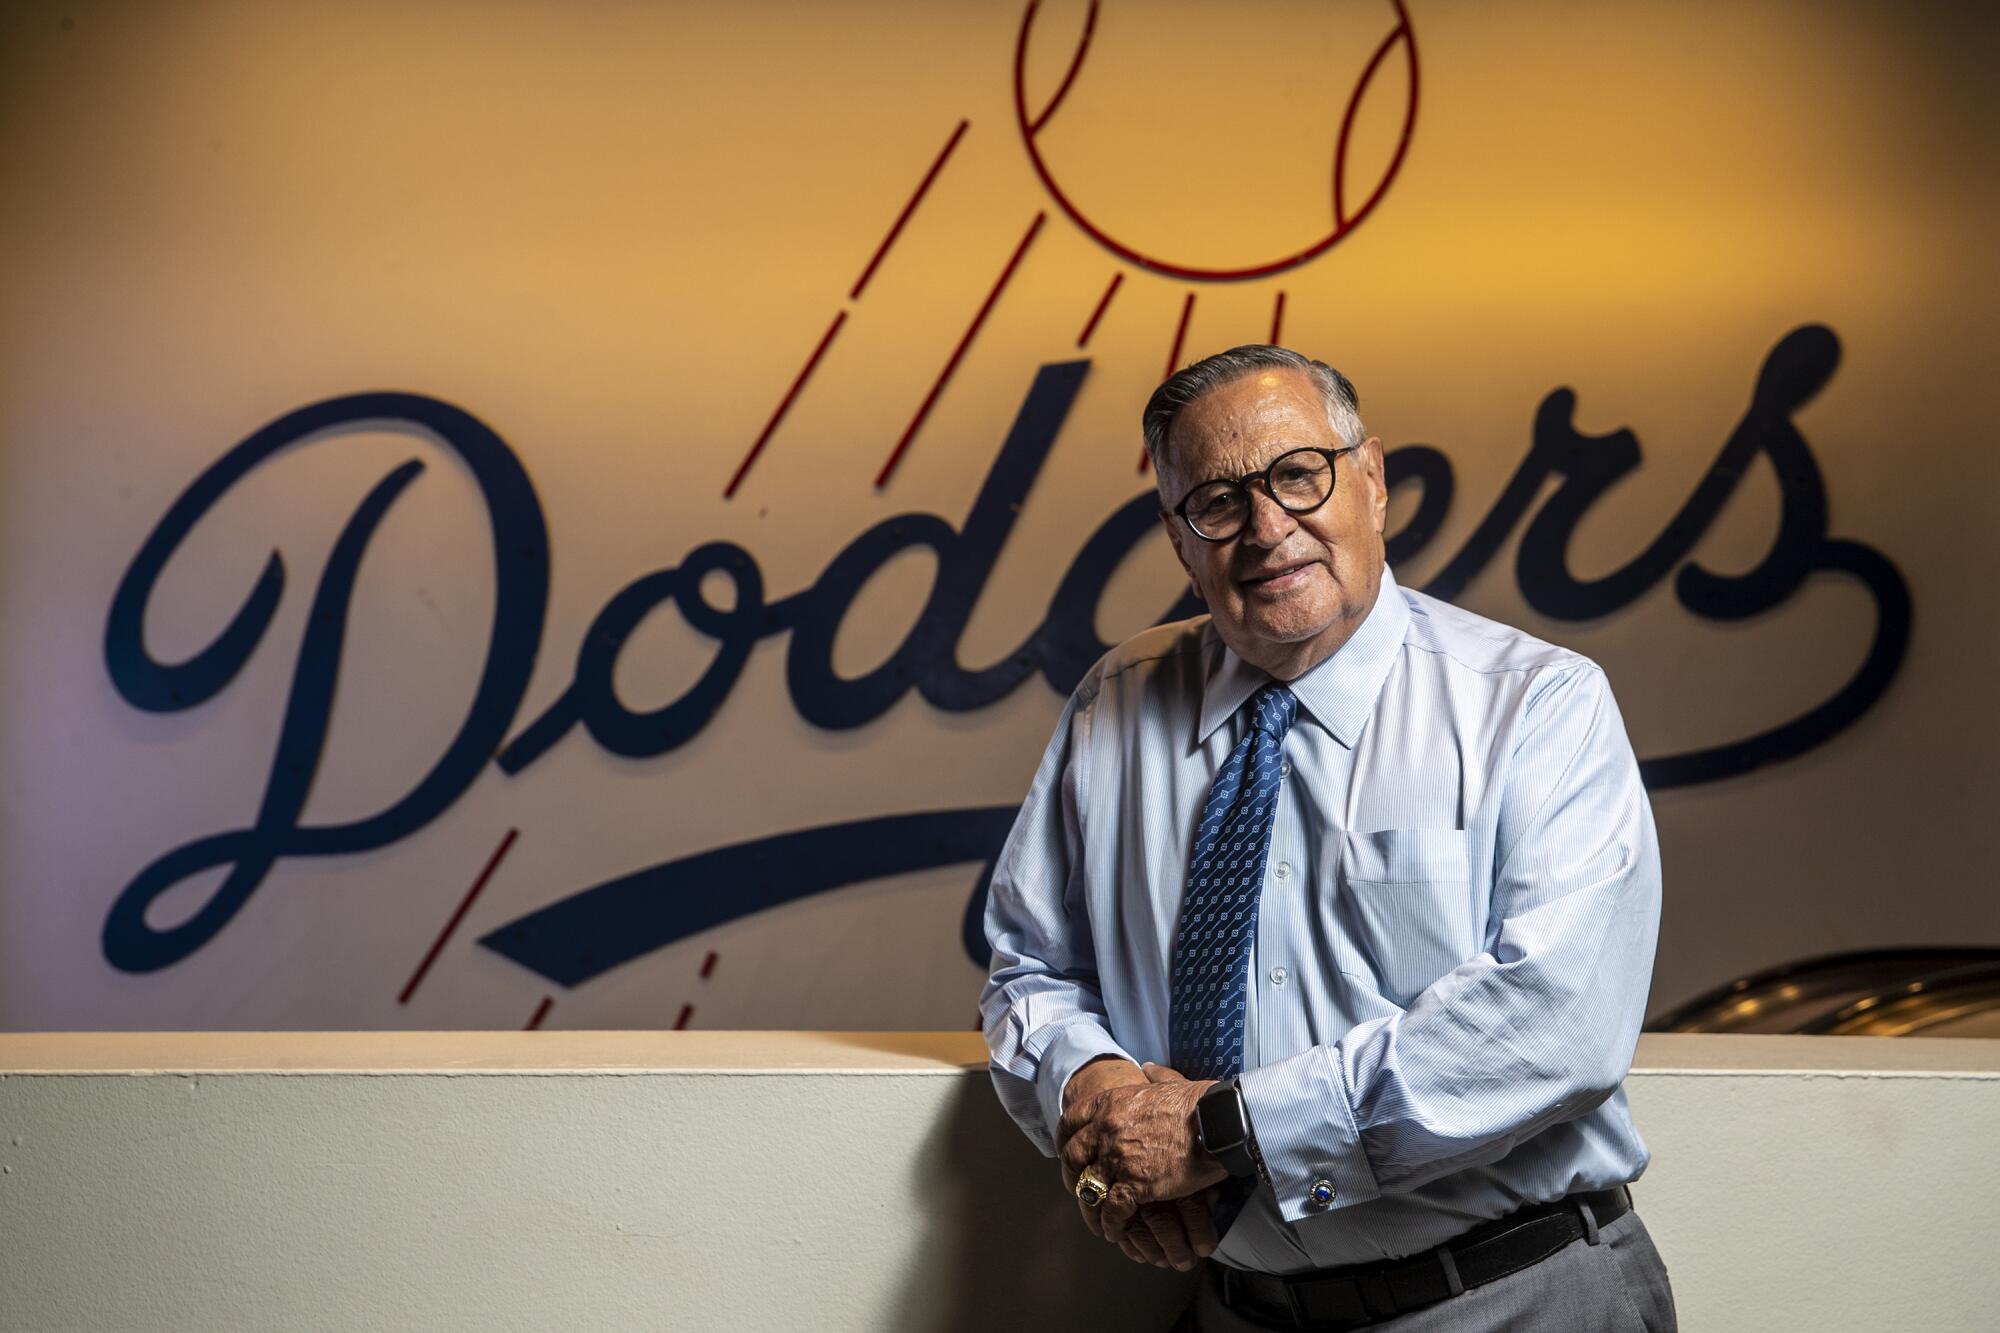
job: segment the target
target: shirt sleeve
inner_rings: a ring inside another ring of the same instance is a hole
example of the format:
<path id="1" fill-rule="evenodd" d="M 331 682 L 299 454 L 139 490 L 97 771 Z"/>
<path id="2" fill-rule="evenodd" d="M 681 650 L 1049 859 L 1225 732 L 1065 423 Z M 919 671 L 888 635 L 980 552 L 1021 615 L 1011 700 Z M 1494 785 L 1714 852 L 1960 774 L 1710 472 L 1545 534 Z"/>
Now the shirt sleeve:
<path id="1" fill-rule="evenodd" d="M 1054 1156 L 1064 1086 L 1075 1071 L 1102 1054 L 1132 1058 L 1114 1041 L 1100 993 L 1089 920 L 1084 901 L 1080 817 L 1085 774 L 1083 759 L 1094 694 L 1092 676 L 1069 701 L 995 867 L 989 887 L 984 926 L 993 957 L 980 1004 L 992 1078 L 1003 1107 L 1046 1156 Z"/>
<path id="2" fill-rule="evenodd" d="M 1587 662 L 1558 676 L 1530 699 L 1502 794 L 1495 843 L 1491 946 L 1430 985 L 1403 1011 L 1358 1024 L 1341 1039 L 1242 1075 L 1240 1087 L 1283 1216 L 1287 1222 L 1410 1189 L 1446 1173 L 1497 1159 L 1549 1125 L 1585 1114 L 1615 1093 L 1629 1069 L 1648 995 L 1659 921 L 1661 876 L 1655 826 L 1622 719 L 1600 668 Z M 1312 1200 L 1309 1191 L 1321 1179 L 1335 1187 L 1332 1201 Z"/>

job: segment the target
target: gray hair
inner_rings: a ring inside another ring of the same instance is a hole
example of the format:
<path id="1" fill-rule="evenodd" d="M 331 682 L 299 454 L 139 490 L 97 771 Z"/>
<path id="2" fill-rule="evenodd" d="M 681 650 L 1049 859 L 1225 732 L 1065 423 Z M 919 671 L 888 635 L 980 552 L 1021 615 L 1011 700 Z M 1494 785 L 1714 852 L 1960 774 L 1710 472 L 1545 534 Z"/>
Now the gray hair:
<path id="1" fill-rule="evenodd" d="M 1367 437 L 1358 410 L 1358 400 L 1351 382 L 1336 369 L 1283 347 L 1265 344 L 1242 345 L 1204 358 L 1172 374 L 1155 389 L 1142 412 L 1142 427 L 1146 448 L 1157 477 L 1163 465 L 1171 424 L 1183 408 L 1209 392 L 1261 369 L 1284 368 L 1305 372 L 1320 392 L 1330 425 L 1344 446 L 1359 446 Z"/>

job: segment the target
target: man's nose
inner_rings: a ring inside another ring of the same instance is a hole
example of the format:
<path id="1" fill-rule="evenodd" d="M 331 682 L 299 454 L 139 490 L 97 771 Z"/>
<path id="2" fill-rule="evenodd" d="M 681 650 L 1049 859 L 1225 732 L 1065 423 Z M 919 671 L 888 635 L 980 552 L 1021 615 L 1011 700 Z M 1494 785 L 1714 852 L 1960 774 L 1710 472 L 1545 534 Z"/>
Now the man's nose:
<path id="1" fill-rule="evenodd" d="M 1247 487 L 1251 511 L 1242 535 L 1254 544 L 1266 548 L 1276 548 L 1297 526 L 1295 516 L 1278 504 L 1264 485 L 1254 480 Z"/>

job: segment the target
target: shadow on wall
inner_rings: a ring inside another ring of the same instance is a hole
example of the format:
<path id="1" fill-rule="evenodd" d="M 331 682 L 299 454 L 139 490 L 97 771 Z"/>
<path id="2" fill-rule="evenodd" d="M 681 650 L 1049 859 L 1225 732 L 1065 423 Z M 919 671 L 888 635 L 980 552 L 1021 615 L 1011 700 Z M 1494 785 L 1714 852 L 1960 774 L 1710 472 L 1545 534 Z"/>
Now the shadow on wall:
<path id="1" fill-rule="evenodd" d="M 938 1330 L 1091 1330 L 1166 1330 L 1191 1296 L 1196 1277 L 1136 1264 L 1083 1228 L 1074 1203 L 1063 1194 L 1056 1161 L 1043 1157 L 1004 1113 L 986 1078 L 957 1080 L 959 1090 L 911 1163 L 913 1194 L 933 1201 L 923 1223 L 935 1238 L 898 1299 L 896 1328 Z"/>

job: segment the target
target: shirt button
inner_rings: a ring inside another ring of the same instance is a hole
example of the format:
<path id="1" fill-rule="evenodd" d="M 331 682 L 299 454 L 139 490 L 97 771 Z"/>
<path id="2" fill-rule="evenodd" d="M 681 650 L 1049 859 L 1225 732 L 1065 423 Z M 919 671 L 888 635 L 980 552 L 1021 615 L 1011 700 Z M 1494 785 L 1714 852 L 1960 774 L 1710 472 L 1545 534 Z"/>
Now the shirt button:
<path id="1" fill-rule="evenodd" d="M 1291 773 L 1292 767 L 1288 761 L 1282 761 L 1280 771 L 1282 777 L 1288 777 Z"/>
<path id="2" fill-rule="evenodd" d="M 1274 868 L 1274 876 L 1280 880 L 1285 880 L 1290 877 L 1292 869 L 1289 862 L 1279 861 Z"/>
<path id="3" fill-rule="evenodd" d="M 1269 974 L 1270 980 L 1274 986 L 1283 987 L 1288 979 L 1288 971 L 1283 965 L 1272 967 Z"/>
<path id="4" fill-rule="evenodd" d="M 1333 1183 L 1325 1178 L 1318 1178 L 1310 1185 L 1306 1206 L 1313 1211 L 1322 1211 L 1331 1205 L 1336 1193 Z"/>

